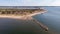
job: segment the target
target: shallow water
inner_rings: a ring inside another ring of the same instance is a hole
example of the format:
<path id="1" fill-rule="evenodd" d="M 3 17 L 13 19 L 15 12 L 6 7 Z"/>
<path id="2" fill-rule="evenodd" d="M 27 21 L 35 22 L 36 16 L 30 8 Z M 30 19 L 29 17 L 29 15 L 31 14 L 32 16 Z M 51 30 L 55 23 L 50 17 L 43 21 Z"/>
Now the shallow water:
<path id="1" fill-rule="evenodd" d="M 40 22 L 47 26 L 49 28 L 48 32 L 46 32 L 39 26 L 37 26 L 39 25 L 35 23 L 35 22 L 27 20 L 20 20 L 14 19 L 4 18 L 0 18 L 0 34 L 60 34 L 60 7 L 43 7 L 49 11 L 46 13 L 34 16 L 34 18 L 35 18 Z"/>

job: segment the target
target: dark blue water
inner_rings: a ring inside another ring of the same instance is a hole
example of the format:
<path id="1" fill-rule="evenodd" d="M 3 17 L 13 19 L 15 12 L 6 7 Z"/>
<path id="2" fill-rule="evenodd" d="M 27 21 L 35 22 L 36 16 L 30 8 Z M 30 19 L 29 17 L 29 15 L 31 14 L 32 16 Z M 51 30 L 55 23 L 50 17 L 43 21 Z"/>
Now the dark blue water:
<path id="1" fill-rule="evenodd" d="M 38 27 L 38 23 L 37 25 L 34 21 L 34 23 L 31 21 L 27 21 L 14 19 L 4 18 L 0 18 L 0 34 L 60 34 L 60 7 L 43 7 L 47 10 L 48 10 L 46 13 L 37 15 L 33 18 L 35 18 L 40 22 L 47 26 L 49 28 L 48 32 L 43 31 L 40 27 L 39 25 Z"/>
<path id="2" fill-rule="evenodd" d="M 43 31 L 39 25 L 37 24 L 36 23 L 36 22 L 31 21 L 33 20 L 24 20 L 16 19 L 4 18 L 0 18 L 0 34 L 46 34 L 48 32 Z"/>
<path id="3" fill-rule="evenodd" d="M 44 7 L 47 11 L 48 9 L 48 12 L 40 15 L 35 16 L 35 18 L 44 24 L 47 25 L 50 30 L 59 34 L 60 34 L 60 7 L 55 7 L 57 6 L 53 7 Z"/>

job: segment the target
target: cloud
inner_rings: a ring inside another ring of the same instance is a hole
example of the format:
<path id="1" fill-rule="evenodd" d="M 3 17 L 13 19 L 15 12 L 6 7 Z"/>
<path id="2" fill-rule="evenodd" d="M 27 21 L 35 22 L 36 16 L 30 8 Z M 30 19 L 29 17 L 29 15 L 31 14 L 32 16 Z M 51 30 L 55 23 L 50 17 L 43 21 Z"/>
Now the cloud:
<path id="1" fill-rule="evenodd" d="M 51 4 L 51 2 L 55 1 L 53 0 L 23 0 L 23 1 L 22 5 L 25 6 L 47 6 Z"/>
<path id="2" fill-rule="evenodd" d="M 25 6 L 45 6 L 49 4 L 52 0 L 23 0 L 23 1 L 22 5 Z"/>
<path id="3" fill-rule="evenodd" d="M 51 6 L 60 6 L 60 0 L 56 0 L 49 5 Z"/>
<path id="4" fill-rule="evenodd" d="M 60 6 L 60 0 L 0 0 L 0 6 Z"/>

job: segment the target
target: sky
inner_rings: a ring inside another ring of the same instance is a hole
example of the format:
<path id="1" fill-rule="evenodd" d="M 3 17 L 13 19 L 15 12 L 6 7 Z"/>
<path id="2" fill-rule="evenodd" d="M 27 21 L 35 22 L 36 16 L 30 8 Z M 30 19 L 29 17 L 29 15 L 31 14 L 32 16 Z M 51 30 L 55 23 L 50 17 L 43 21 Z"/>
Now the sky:
<path id="1" fill-rule="evenodd" d="M 60 6 L 60 0 L 0 0 L 0 6 Z"/>

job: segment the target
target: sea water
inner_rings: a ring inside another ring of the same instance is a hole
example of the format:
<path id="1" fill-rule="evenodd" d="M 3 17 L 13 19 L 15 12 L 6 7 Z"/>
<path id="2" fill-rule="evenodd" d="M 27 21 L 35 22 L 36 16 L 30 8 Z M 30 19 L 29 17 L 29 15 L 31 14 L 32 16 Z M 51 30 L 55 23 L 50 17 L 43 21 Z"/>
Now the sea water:
<path id="1" fill-rule="evenodd" d="M 49 28 L 48 32 L 45 32 L 39 25 L 32 21 L 26 20 L 27 21 L 16 19 L 4 18 L 0 18 L 0 34 L 60 34 L 60 7 L 52 6 L 44 6 L 46 7 L 42 7 L 49 11 L 45 12 L 47 13 L 37 15 L 33 17 L 36 19 L 40 22 L 45 25 Z"/>

